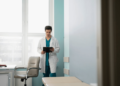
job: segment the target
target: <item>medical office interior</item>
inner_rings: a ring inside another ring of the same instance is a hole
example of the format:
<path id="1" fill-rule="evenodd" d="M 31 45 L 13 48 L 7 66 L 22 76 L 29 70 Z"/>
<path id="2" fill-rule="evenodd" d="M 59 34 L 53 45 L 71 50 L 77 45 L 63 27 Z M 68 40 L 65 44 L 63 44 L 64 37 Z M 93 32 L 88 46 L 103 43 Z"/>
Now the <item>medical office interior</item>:
<path id="1" fill-rule="evenodd" d="M 0 86 L 42 86 L 42 82 L 47 86 L 120 86 L 117 84 L 120 80 L 118 79 L 119 75 L 113 75 L 120 73 L 119 68 L 116 67 L 119 65 L 119 60 L 120 59 L 116 58 L 120 56 L 117 51 L 120 50 L 119 46 L 116 48 L 112 47 L 113 42 L 111 38 L 114 38 L 114 35 L 110 35 L 114 32 L 116 39 L 114 40 L 117 46 L 120 42 L 118 40 L 120 24 L 119 25 L 120 17 L 114 17 L 113 21 L 118 21 L 118 22 L 111 22 L 109 24 L 105 22 L 112 21 L 113 15 L 118 16 L 120 13 L 120 11 L 116 9 L 120 6 L 116 3 L 120 2 L 120 1 L 114 0 L 0 0 L 0 65 L 5 65 L 8 67 L 0 67 Z M 58 41 L 60 46 L 60 50 L 57 55 L 59 60 L 56 67 L 57 72 L 56 73 L 57 77 L 53 77 L 53 82 L 52 78 L 48 79 L 48 84 L 46 78 L 43 80 L 43 76 L 39 71 L 37 77 L 31 77 L 26 80 L 27 85 L 24 85 L 25 79 L 22 83 L 22 79 L 16 78 L 13 76 L 16 74 L 26 74 L 27 69 L 30 56 L 36 57 L 40 56 L 37 50 L 38 43 L 41 38 L 45 36 L 45 29 L 44 29 L 46 25 L 51 25 L 53 29 L 52 34 Z M 115 53 L 116 55 L 115 60 L 112 57 Z M 110 27 L 114 27 L 114 23 L 116 26 L 114 30 Z M 106 52 L 110 49 L 110 53 Z M 113 10 L 115 14 L 112 15 Z M 116 52 L 112 51 L 113 48 Z M 58 78 L 62 77 L 61 80 Z M 50 80 L 52 82 L 49 84 Z M 108 46 L 109 44 L 110 42 L 110 46 Z M 111 13 L 111 15 L 108 14 Z"/>

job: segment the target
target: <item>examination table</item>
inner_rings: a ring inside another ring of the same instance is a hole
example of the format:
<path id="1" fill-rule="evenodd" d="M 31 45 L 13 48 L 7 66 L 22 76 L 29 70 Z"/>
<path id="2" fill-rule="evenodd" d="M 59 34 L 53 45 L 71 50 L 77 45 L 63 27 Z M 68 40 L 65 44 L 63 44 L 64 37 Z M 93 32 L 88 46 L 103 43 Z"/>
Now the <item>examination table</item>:
<path id="1" fill-rule="evenodd" d="M 82 81 L 75 77 L 44 77 L 43 79 L 42 77 L 42 82 L 43 82 L 45 86 L 91 86 L 87 84 L 82 82 Z"/>

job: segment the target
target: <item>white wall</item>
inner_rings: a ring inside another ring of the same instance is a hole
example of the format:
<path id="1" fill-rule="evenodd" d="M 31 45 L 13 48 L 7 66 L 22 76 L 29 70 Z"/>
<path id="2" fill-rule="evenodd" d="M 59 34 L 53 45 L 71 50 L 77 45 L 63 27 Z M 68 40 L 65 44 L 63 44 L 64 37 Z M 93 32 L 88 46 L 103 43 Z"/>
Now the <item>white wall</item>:
<path id="1" fill-rule="evenodd" d="M 97 49 L 96 31 L 97 17 L 96 19 L 97 14 L 96 3 L 97 5 L 97 0 L 69 0 L 69 33 L 69 46 L 70 54 L 69 52 L 70 60 L 70 76 L 75 76 L 84 82 L 89 84 L 92 83 L 97 83 Z M 66 15 L 65 17 L 67 17 Z"/>

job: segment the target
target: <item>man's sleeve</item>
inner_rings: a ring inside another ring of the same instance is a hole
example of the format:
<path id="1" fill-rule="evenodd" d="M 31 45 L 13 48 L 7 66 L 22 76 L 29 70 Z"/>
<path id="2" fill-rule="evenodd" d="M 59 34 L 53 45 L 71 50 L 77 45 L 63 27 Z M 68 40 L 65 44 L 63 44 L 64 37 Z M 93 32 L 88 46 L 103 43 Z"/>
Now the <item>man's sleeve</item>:
<path id="1" fill-rule="evenodd" d="M 40 55 L 42 50 L 41 45 L 41 39 L 38 44 L 37 51 Z"/>
<path id="2" fill-rule="evenodd" d="M 58 53 L 60 49 L 59 43 L 58 42 L 56 38 L 55 43 L 55 47 L 53 52 L 51 53 Z"/>

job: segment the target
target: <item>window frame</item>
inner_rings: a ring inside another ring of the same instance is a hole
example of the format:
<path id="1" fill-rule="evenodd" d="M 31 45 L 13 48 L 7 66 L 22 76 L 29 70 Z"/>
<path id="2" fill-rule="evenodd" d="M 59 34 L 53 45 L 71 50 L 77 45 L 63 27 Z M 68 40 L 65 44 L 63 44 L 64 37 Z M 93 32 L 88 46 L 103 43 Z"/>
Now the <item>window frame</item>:
<path id="1" fill-rule="evenodd" d="M 16 37 L 22 37 L 22 64 L 7 63 L 3 63 L 9 65 L 13 65 L 13 64 L 17 66 L 21 66 L 26 67 L 27 66 L 29 57 L 28 56 L 28 37 L 44 37 L 45 35 L 45 33 L 28 33 L 28 1 L 30 0 L 22 0 L 22 32 L 21 33 L 17 32 L 0 32 L 0 36 L 9 36 L 13 37 L 11 36 Z M 54 0 L 49 0 L 49 25 L 51 25 L 53 30 L 52 31 L 51 35 L 52 34 L 54 37 Z M 36 51 L 37 53 L 37 48 Z"/>

